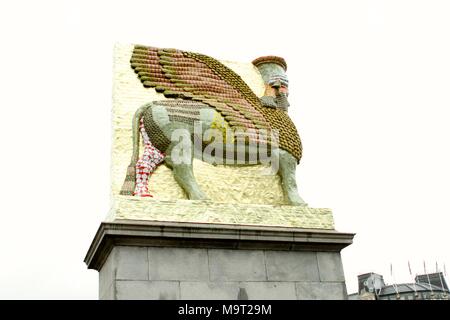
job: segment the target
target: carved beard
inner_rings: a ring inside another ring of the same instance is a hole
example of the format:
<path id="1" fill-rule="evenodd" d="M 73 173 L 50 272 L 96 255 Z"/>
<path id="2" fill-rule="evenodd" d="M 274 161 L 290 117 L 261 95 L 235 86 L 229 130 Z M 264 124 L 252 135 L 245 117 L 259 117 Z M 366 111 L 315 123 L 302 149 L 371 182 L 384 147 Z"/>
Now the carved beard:
<path id="1" fill-rule="evenodd" d="M 287 111 L 288 107 L 289 107 L 289 103 L 287 99 L 287 95 L 283 93 L 281 93 L 275 97 L 271 96 L 264 96 L 259 99 L 264 107 L 277 108 Z"/>
<path id="2" fill-rule="evenodd" d="M 269 96 L 264 96 L 259 99 L 264 107 L 276 108 L 278 107 L 277 104 L 275 97 Z"/>
<path id="3" fill-rule="evenodd" d="M 287 111 L 289 106 L 289 101 L 288 103 L 287 95 L 284 93 L 280 93 L 276 96 L 275 100 L 278 108 L 282 109 L 285 111 Z"/>

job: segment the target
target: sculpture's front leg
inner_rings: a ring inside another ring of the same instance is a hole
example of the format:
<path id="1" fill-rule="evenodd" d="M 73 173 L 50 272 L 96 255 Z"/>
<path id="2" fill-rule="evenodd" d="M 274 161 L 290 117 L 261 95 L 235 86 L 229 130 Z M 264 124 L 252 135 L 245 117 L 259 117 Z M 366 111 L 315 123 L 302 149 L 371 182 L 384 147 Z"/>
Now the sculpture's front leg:
<path id="1" fill-rule="evenodd" d="M 284 194 L 289 204 L 293 205 L 302 206 L 307 206 L 304 200 L 299 196 L 296 180 L 296 170 L 297 162 L 295 158 L 291 154 L 284 150 L 279 150 L 279 174 L 281 178 L 281 181 Z"/>

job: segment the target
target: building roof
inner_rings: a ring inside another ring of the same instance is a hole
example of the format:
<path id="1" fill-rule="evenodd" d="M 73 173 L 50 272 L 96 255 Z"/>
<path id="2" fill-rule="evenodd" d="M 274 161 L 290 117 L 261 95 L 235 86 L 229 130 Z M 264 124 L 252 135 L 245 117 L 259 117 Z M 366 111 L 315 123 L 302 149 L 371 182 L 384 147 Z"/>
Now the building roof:
<path id="1" fill-rule="evenodd" d="M 431 285 L 427 283 L 405 283 L 403 284 L 393 285 L 389 285 L 382 288 L 380 294 L 379 292 L 380 297 L 382 295 L 388 295 L 400 293 L 417 292 L 424 292 L 433 291 L 440 292 L 444 292 L 448 291 L 444 288 L 436 286 L 431 284 Z"/>
<path id="2" fill-rule="evenodd" d="M 437 273 L 424 274 L 416 276 L 415 280 L 417 283 L 421 283 L 426 284 L 430 283 L 440 288 L 444 286 L 444 289 L 449 290 L 443 274 L 441 272 L 437 272 Z"/>
<path id="3" fill-rule="evenodd" d="M 446 281 L 443 274 L 439 272 L 416 276 L 415 283 L 405 283 L 386 285 L 382 275 L 371 272 L 359 275 L 358 276 L 359 288 L 357 293 L 348 297 L 351 299 L 359 299 L 363 300 L 380 298 L 381 299 L 391 299 L 393 295 L 398 299 L 402 299 L 408 297 L 408 299 L 416 299 L 408 295 L 412 294 L 419 299 L 438 299 L 442 298 L 447 299 L 449 291 Z M 435 292 L 438 295 L 434 295 Z"/>

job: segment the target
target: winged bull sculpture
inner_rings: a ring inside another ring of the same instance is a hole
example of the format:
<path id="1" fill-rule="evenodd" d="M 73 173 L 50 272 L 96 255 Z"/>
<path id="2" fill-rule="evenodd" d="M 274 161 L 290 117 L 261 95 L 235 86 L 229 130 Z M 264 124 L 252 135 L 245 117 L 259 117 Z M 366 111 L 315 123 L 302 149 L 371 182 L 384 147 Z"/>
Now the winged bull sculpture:
<path id="1" fill-rule="evenodd" d="M 198 157 L 205 161 L 220 163 L 221 158 L 228 165 L 252 165 L 267 162 L 267 157 L 276 162 L 284 194 L 288 204 L 295 205 L 306 205 L 298 193 L 295 174 L 296 167 L 302 157 L 302 147 L 299 135 L 287 112 L 289 105 L 287 98 L 288 94 L 288 80 L 286 76 L 287 65 L 283 58 L 272 56 L 262 57 L 252 61 L 261 74 L 265 84 L 265 92 L 263 97 L 257 97 L 254 93 L 238 74 L 217 60 L 205 55 L 173 49 L 165 49 L 136 45 L 133 51 L 130 63 L 145 88 L 153 88 L 169 99 L 147 103 L 136 111 L 132 121 L 133 154 L 120 194 L 125 195 L 150 196 L 147 186 L 148 178 L 160 163 L 164 162 L 173 172 L 174 178 L 186 193 L 189 199 L 200 200 L 207 198 L 195 179 L 192 163 L 193 157 Z M 141 135 L 143 140 L 144 147 L 143 156 L 139 158 L 139 148 Z M 210 157 L 198 156 L 209 150 Z"/>

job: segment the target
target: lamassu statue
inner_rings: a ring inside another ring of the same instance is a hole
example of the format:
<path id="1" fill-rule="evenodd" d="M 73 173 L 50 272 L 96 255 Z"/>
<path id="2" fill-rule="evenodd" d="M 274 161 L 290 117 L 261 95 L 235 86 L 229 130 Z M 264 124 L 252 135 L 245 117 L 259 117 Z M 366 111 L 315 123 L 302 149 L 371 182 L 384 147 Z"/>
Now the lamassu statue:
<path id="1" fill-rule="evenodd" d="M 150 102 L 139 108 L 132 119 L 133 153 L 126 177 L 120 193 L 124 195 L 149 196 L 147 185 L 148 178 L 160 163 L 164 162 L 173 172 L 175 179 L 186 193 L 189 199 L 200 200 L 207 198 L 194 177 L 192 162 L 193 157 L 216 164 L 235 165 L 251 165 L 270 162 L 276 168 L 281 180 L 283 192 L 288 203 L 292 205 L 306 205 L 298 193 L 295 175 L 296 167 L 301 158 L 302 150 L 301 141 L 295 126 L 287 114 L 288 106 L 288 81 L 286 75 L 287 64 L 283 58 L 272 56 L 258 58 L 252 62 L 258 69 L 265 83 L 265 92 L 263 97 L 257 97 L 240 76 L 220 62 L 205 55 L 173 49 L 163 49 L 135 45 L 131 59 L 131 65 L 145 88 L 154 88 L 168 99 Z M 139 158 L 139 148 L 141 135 L 144 143 L 143 157 Z"/>

